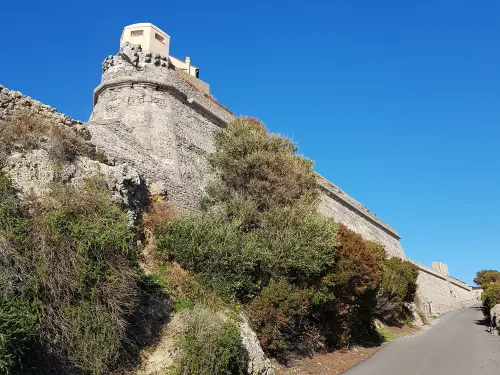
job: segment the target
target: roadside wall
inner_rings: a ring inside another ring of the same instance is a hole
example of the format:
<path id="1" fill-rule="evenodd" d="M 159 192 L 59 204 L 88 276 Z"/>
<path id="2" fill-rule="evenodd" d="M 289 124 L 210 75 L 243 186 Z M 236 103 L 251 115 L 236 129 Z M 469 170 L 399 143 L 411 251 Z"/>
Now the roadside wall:
<path id="1" fill-rule="evenodd" d="M 413 263 L 419 267 L 419 275 L 417 280 L 418 288 L 417 292 L 424 305 L 425 311 L 428 315 L 439 315 L 447 312 L 474 305 L 480 303 L 480 293 L 461 281 L 446 274 L 420 264 L 415 262 Z"/>

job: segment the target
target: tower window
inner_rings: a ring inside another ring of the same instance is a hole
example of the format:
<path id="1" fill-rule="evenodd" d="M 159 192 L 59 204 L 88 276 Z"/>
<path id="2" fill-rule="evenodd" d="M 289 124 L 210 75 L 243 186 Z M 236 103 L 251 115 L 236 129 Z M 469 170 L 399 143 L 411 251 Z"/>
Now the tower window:
<path id="1" fill-rule="evenodd" d="M 131 31 L 131 36 L 134 37 L 139 36 L 143 36 L 143 30 L 134 30 L 136 31 Z"/>
<path id="2" fill-rule="evenodd" d="M 157 33 L 155 33 L 155 39 L 161 42 L 162 43 L 164 43 L 164 37 L 163 37 Z"/>

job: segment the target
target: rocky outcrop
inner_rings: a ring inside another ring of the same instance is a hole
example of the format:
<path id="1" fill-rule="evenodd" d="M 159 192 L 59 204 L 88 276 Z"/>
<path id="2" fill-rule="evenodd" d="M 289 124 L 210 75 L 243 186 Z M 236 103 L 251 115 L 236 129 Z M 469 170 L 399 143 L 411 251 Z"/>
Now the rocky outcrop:
<path id="1" fill-rule="evenodd" d="M 111 193 L 113 200 L 129 210 L 135 220 L 141 208 L 145 205 L 147 198 L 147 192 L 143 180 L 137 172 L 126 164 L 120 164 L 113 166 L 82 156 L 77 156 L 74 160 L 62 163 L 54 163 L 50 156 L 49 152 L 43 149 L 37 149 L 23 153 L 17 152 L 8 157 L 5 164 L 5 169 L 9 174 L 15 186 L 24 194 L 33 194 L 37 196 L 45 195 L 50 191 L 51 185 L 56 182 L 67 183 L 80 187 L 86 179 L 97 178 L 104 182 Z"/>
<path id="2" fill-rule="evenodd" d="M 33 99 L 28 96 L 24 96 L 19 92 L 9 90 L 0 85 L 0 120 L 7 120 L 17 113 L 29 110 L 30 112 L 41 116 L 52 121 L 57 124 L 69 126 L 82 126 L 83 123 L 57 111 L 56 109 Z"/>
<path id="3" fill-rule="evenodd" d="M 500 333 L 500 304 L 497 304 L 491 309 L 490 314 L 490 333 L 493 335 L 499 335 Z"/>
<path id="4" fill-rule="evenodd" d="M 260 345 L 260 343 L 256 334 L 251 328 L 245 315 L 241 312 L 240 317 L 240 331 L 243 345 L 247 352 L 248 356 L 248 375 L 273 375 L 275 374 L 270 361 L 265 355 Z"/>

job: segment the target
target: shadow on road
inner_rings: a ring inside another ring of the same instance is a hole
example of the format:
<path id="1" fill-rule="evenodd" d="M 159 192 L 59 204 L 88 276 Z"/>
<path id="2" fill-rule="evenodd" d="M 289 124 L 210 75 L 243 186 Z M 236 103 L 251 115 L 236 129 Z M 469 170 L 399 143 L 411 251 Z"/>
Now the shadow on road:
<path id="1" fill-rule="evenodd" d="M 474 320 L 474 323 L 477 325 L 489 326 L 489 322 L 487 318 L 479 320 Z"/>

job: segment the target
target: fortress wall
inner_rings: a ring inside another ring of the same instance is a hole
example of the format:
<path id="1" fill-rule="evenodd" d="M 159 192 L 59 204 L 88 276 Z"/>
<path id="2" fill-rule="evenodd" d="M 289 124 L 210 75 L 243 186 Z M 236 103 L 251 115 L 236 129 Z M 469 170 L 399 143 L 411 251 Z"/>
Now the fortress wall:
<path id="1" fill-rule="evenodd" d="M 471 306 L 480 303 L 480 295 L 468 285 L 459 280 L 415 262 L 412 262 L 419 267 L 419 275 L 417 280 L 418 288 L 417 292 L 425 306 L 426 312 L 430 315 L 438 315 L 461 308 Z"/>
<path id="2" fill-rule="evenodd" d="M 334 185 L 319 175 L 318 181 L 321 191 L 321 200 L 320 209 L 323 214 L 345 225 L 355 232 L 361 234 L 364 238 L 384 245 L 389 256 L 394 256 L 406 259 L 402 246 L 399 242 L 400 238 L 395 229 L 391 227 L 376 216 L 358 202 Z"/>
<path id="3" fill-rule="evenodd" d="M 102 82 L 94 92 L 94 109 L 88 125 L 96 144 L 122 162 L 126 161 L 144 174 L 152 191 L 166 196 L 172 201 L 190 210 L 197 209 L 208 175 L 207 154 L 212 151 L 212 132 L 227 125 L 235 116 L 230 112 L 183 78 L 177 71 L 170 69 L 163 55 L 156 59 L 142 52 L 133 50 L 133 46 L 124 45 L 119 55 L 108 57 L 103 64 Z M 349 227 L 366 238 L 383 244 L 391 256 L 405 257 L 397 232 L 352 198 L 322 177 L 317 177 L 322 194 L 322 212 Z"/>
<path id="4" fill-rule="evenodd" d="M 212 132 L 231 121 L 235 116 L 209 96 L 199 90 L 191 83 L 184 80 L 176 70 L 169 68 L 167 56 L 152 57 L 145 53 L 135 50 L 133 46 L 126 44 L 118 55 L 108 57 L 103 64 L 102 82 L 94 91 L 94 110 L 87 125 L 94 143 L 117 161 L 128 163 L 143 174 L 152 194 L 158 194 L 166 197 L 175 204 L 189 210 L 197 210 L 209 174 L 207 160 L 207 154 L 212 151 Z"/>

